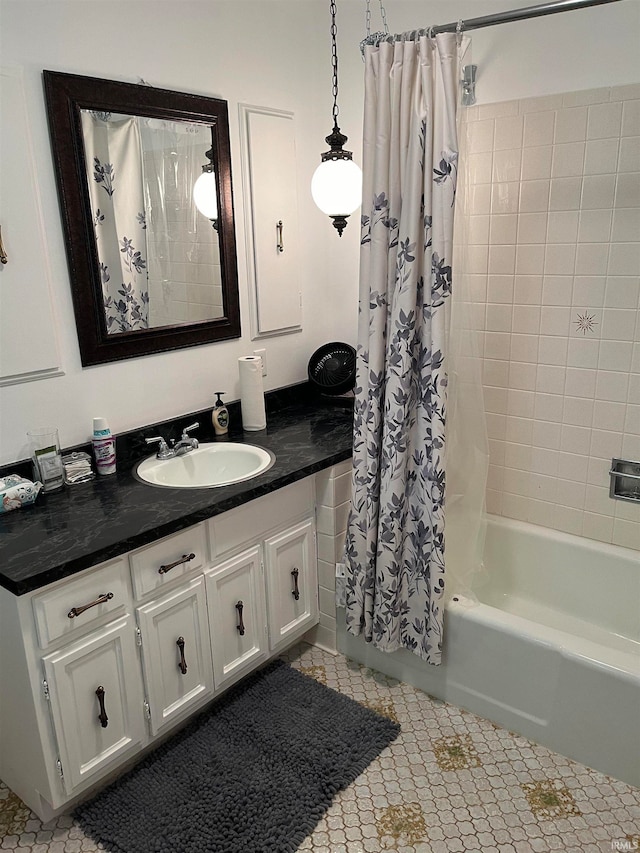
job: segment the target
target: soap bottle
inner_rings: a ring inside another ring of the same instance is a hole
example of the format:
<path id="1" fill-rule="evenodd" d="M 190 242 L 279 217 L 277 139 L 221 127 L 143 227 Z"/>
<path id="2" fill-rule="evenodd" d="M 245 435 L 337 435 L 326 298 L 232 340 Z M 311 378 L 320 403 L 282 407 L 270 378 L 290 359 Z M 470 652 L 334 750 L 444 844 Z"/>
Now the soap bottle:
<path id="1" fill-rule="evenodd" d="M 229 417 L 228 410 L 220 398 L 224 392 L 215 392 L 217 398 L 212 413 L 212 422 L 216 436 L 225 435 L 228 433 Z"/>
<path id="2" fill-rule="evenodd" d="M 105 418 L 99 417 L 93 419 L 93 433 L 92 442 L 96 465 L 97 470 L 99 475 L 105 475 L 114 474 L 116 470 L 115 442 L 108 424 Z"/>

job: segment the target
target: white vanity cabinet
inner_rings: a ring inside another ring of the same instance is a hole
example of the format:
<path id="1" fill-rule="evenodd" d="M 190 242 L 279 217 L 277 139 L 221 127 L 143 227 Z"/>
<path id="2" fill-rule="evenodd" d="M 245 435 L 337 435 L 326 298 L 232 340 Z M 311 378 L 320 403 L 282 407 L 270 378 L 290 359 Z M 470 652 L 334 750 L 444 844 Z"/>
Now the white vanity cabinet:
<path id="1" fill-rule="evenodd" d="M 106 562 L 30 594 L 17 597 L 0 588 L 0 777 L 45 820 L 63 810 L 65 804 L 140 751 L 147 739 L 143 702 L 143 689 L 132 608 L 129 568 L 125 557 Z"/>
<path id="2" fill-rule="evenodd" d="M 315 534 L 315 477 L 309 477 L 119 557 L 23 596 L 15 596 L 0 586 L 0 778 L 45 821 L 71 808 L 83 795 L 112 778 L 128 762 L 239 679 L 301 637 L 319 619 Z"/>
<path id="3" fill-rule="evenodd" d="M 255 599 L 255 612 L 263 611 L 262 621 L 264 636 L 260 643 L 257 635 L 251 652 L 246 652 L 262 660 L 261 649 L 268 647 L 270 654 L 281 651 L 302 635 L 319 620 L 314 478 L 308 478 L 212 519 L 208 522 L 212 562 L 228 553 L 235 553 L 251 535 L 255 550 L 239 555 L 235 570 L 246 564 L 244 585 L 247 590 L 251 588 L 250 577 L 256 578 L 258 559 L 264 580 L 259 584 L 262 600 Z M 228 645 L 225 651 L 217 650 L 217 620 L 211 619 L 215 668 L 217 656 L 221 662 L 215 678 L 225 677 L 226 672 L 231 675 L 235 666 L 244 666 L 242 644 L 237 637 L 225 641 Z M 233 572 L 234 561 L 219 569 L 225 572 Z M 231 600 L 223 608 L 228 620 L 229 604 L 236 604 Z M 242 597 L 239 589 L 230 596 Z M 230 622 L 229 637 L 233 635 L 233 626 Z"/>
<path id="4" fill-rule="evenodd" d="M 59 775 L 61 791 L 54 792 L 59 800 L 97 780 L 109 769 L 138 750 L 146 738 L 141 681 L 130 602 L 131 596 L 127 559 L 119 558 L 45 589 L 34 595 L 31 602 L 39 648 L 45 652 L 30 648 L 34 655 L 35 671 L 45 702 L 49 707 L 55 754 L 55 769 Z"/>
<path id="5" fill-rule="evenodd" d="M 214 688 L 204 579 L 202 573 L 208 560 L 205 524 L 198 524 L 164 538 L 129 554 L 133 594 L 136 601 L 136 640 L 140 648 L 144 675 L 145 707 L 151 736 L 162 733 L 211 698 Z"/>

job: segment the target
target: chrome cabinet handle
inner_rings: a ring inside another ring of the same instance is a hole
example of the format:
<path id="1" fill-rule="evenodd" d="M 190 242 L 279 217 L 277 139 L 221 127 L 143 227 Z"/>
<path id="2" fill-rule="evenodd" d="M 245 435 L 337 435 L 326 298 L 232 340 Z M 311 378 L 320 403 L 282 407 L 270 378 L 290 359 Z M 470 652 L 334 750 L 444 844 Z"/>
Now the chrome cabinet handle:
<path id="1" fill-rule="evenodd" d="M 291 572 L 293 579 L 294 583 L 294 587 L 292 591 L 292 594 L 295 600 L 298 601 L 300 597 L 300 594 L 298 584 L 299 569 L 296 566 Z"/>
<path id="2" fill-rule="evenodd" d="M 157 572 L 160 574 L 166 574 L 174 568 L 179 565 L 190 561 L 195 558 L 195 554 L 193 553 L 187 555 L 183 555 L 181 558 L 170 564 L 165 565 L 161 565 Z"/>
<path id="3" fill-rule="evenodd" d="M 98 699 L 100 710 L 98 717 L 102 728 L 106 728 L 108 725 L 108 717 L 106 713 L 104 700 L 105 694 L 105 690 L 103 686 L 99 686 L 96 690 L 95 693 Z"/>
<path id="4" fill-rule="evenodd" d="M 240 636 L 245 636 L 245 627 L 243 621 L 243 603 L 240 599 L 235 606 L 238 613 L 238 620 L 237 629 Z"/>
<path id="5" fill-rule="evenodd" d="M 77 607 L 73 607 L 68 613 L 68 618 L 72 619 L 78 616 L 85 611 L 93 607 L 111 600 L 115 596 L 110 591 L 109 593 L 100 595 L 97 599 L 83 606 Z"/>
<path id="6" fill-rule="evenodd" d="M 283 237 L 283 224 L 282 220 L 279 220 L 276 225 L 277 235 L 277 250 L 280 254 L 284 252 Z"/>
<path id="7" fill-rule="evenodd" d="M 180 652 L 180 660 L 178 664 L 178 667 L 183 675 L 186 675 L 187 671 L 187 665 L 184 654 L 185 642 L 184 637 L 179 637 L 176 642 Z"/>

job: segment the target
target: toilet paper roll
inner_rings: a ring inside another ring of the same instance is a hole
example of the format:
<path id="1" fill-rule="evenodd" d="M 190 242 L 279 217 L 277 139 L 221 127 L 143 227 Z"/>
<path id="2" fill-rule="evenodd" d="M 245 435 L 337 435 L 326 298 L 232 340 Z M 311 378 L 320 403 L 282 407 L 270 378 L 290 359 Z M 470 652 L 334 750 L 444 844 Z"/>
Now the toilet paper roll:
<path id="1" fill-rule="evenodd" d="M 243 429 L 247 431 L 257 431 L 266 428 L 266 419 L 262 371 L 262 359 L 254 356 L 247 356 L 238 359 L 240 386 L 240 397 Z"/>

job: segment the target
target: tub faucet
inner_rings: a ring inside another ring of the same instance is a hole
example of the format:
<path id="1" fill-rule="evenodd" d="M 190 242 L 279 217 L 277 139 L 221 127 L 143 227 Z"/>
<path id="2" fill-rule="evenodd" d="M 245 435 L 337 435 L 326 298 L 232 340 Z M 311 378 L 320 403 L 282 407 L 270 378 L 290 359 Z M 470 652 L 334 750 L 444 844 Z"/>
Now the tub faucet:
<path id="1" fill-rule="evenodd" d="M 144 439 L 147 444 L 158 443 L 158 450 L 155 456 L 161 460 L 169 459 L 186 454 L 198 447 L 198 441 L 194 436 L 193 438 L 188 435 L 189 432 L 199 427 L 199 423 L 195 422 L 189 426 L 184 428 L 180 440 L 176 442 L 171 441 L 171 446 L 160 436 Z"/>

